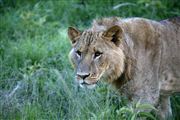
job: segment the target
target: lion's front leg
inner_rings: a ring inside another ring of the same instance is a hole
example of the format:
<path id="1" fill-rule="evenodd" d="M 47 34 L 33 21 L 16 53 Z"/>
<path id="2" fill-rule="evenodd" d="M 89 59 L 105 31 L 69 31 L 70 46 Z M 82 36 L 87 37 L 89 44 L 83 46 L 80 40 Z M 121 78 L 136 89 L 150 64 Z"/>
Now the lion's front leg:
<path id="1" fill-rule="evenodd" d="M 170 96 L 168 95 L 160 95 L 159 105 L 158 106 L 158 112 L 159 110 L 158 115 L 160 118 L 160 120 L 166 120 L 170 117 L 172 116 L 171 106 L 170 101 Z"/>

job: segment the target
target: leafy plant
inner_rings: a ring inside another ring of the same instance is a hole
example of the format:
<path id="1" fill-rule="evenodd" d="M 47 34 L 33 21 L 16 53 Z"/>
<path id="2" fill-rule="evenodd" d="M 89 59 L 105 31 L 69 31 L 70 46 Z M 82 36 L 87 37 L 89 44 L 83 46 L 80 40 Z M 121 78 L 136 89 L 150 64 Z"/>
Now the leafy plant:
<path id="1" fill-rule="evenodd" d="M 147 118 L 154 120 L 156 120 L 156 118 L 149 112 L 153 110 L 155 111 L 157 109 L 152 106 L 153 105 L 148 104 L 144 104 L 139 101 L 137 102 L 136 103 L 134 102 L 128 106 L 125 106 L 123 107 L 118 110 L 117 109 L 117 114 L 119 115 L 121 119 L 128 120 L 133 120 Z"/>

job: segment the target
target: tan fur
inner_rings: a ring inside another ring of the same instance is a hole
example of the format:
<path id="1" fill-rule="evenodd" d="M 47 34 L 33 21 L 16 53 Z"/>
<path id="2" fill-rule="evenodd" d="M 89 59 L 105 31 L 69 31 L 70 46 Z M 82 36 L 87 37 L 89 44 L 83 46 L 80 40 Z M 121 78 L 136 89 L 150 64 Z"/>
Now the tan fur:
<path id="1" fill-rule="evenodd" d="M 140 100 L 145 103 L 149 103 L 155 106 L 159 109 L 159 113 L 162 119 L 164 119 L 171 114 L 170 106 L 169 101 L 169 97 L 172 93 L 176 92 L 180 92 L 180 22 L 180 18 L 177 18 L 166 20 L 159 22 L 142 18 L 134 18 L 122 19 L 115 17 L 113 18 L 105 18 L 98 20 L 94 21 L 91 28 L 86 30 L 82 32 L 73 28 L 69 28 L 68 34 L 72 42 L 73 48 L 70 53 L 70 58 L 74 65 L 76 70 L 76 80 L 83 86 L 87 86 L 96 84 L 98 80 L 102 77 L 106 81 L 112 84 L 117 87 L 119 91 L 127 96 L 133 100 Z M 102 54 L 97 58 L 93 57 L 97 52 L 99 50 Z M 81 51 L 81 56 L 78 56 L 76 51 Z"/>

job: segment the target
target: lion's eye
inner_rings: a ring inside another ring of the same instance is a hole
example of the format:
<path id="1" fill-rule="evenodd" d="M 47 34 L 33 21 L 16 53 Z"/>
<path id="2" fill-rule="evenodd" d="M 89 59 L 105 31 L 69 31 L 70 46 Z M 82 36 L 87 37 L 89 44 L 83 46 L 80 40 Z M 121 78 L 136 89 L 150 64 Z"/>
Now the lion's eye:
<path id="1" fill-rule="evenodd" d="M 76 52 L 78 56 L 81 56 L 81 53 L 78 49 Z"/>
<path id="2" fill-rule="evenodd" d="M 96 53 L 95 51 L 94 58 L 100 57 L 102 53 L 98 51 Z"/>

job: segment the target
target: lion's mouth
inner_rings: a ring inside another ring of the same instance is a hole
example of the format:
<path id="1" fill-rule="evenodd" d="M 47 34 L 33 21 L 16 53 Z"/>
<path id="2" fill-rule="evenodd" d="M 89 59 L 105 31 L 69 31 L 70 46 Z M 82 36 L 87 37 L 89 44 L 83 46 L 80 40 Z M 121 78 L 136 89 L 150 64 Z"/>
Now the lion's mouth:
<path id="1" fill-rule="evenodd" d="M 84 81 L 82 81 L 84 82 L 80 84 L 83 85 L 92 85 L 90 84 L 89 84 Z"/>
<path id="2" fill-rule="evenodd" d="M 81 83 L 80 82 L 80 87 L 84 88 L 93 89 L 96 85 L 98 81 L 97 82 L 89 83 L 88 83 L 84 81 Z"/>
<path id="3" fill-rule="evenodd" d="M 100 76 L 99 77 L 95 77 L 87 78 L 84 80 L 80 78 L 77 76 L 76 77 L 76 81 L 79 85 L 81 88 L 86 88 L 90 89 L 95 88 L 99 80 Z"/>

